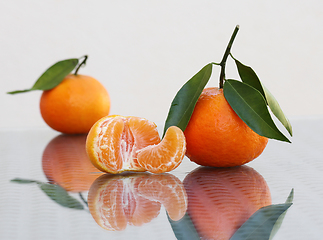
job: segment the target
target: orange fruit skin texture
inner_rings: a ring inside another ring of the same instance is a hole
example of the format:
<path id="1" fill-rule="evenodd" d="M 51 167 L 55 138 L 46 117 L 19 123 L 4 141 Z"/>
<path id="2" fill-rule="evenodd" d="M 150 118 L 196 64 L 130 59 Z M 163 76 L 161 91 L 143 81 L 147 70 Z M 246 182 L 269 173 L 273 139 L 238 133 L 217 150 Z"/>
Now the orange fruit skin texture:
<path id="1" fill-rule="evenodd" d="M 88 191 L 94 180 L 104 173 L 98 171 L 98 169 L 93 166 L 89 160 L 86 153 L 85 147 L 86 135 L 59 135 L 50 141 L 44 150 L 42 157 L 42 169 L 48 180 L 52 183 L 57 184 L 64 188 L 66 191 L 73 192 L 81 192 Z"/>
<path id="2" fill-rule="evenodd" d="M 186 143 L 184 133 L 177 127 L 173 126 L 168 129 L 163 140 L 161 141 L 156 124 L 143 118 L 135 117 L 126 117 L 118 115 L 110 115 L 102 118 L 93 125 L 87 137 L 86 146 L 87 153 L 91 161 L 99 170 L 110 173 L 120 173 L 126 171 L 136 171 L 138 172 L 149 171 L 153 173 L 160 173 L 170 171 L 176 168 L 181 162 L 184 157 L 186 149 Z"/>
<path id="3" fill-rule="evenodd" d="M 187 196 L 183 184 L 174 176 L 170 174 L 129 173 L 127 174 L 117 174 L 119 175 L 106 174 L 98 178 L 91 187 L 88 196 L 88 205 L 90 213 L 99 226 L 107 230 L 114 231 L 121 231 L 126 229 L 127 225 L 140 226 L 151 221 L 159 215 L 162 203 L 164 205 L 170 217 L 175 221 L 183 217 L 187 208 Z"/>
<path id="4" fill-rule="evenodd" d="M 200 167 L 188 174 L 183 181 L 188 197 L 188 213 L 197 231 L 202 239 L 229 240 L 242 224 L 250 218 L 252 214 L 262 207 L 271 205 L 271 196 L 270 191 L 266 182 L 260 174 L 250 167 L 245 165 L 231 168 L 220 168 Z"/>
<path id="5" fill-rule="evenodd" d="M 198 100 L 188 125 L 184 132 L 187 144 L 187 149 L 186 156 L 192 161 L 203 166 L 226 167 L 238 166 L 250 162 L 261 154 L 266 146 L 268 141 L 266 137 L 261 136 L 256 133 L 245 124 L 233 110 L 226 100 L 223 94 L 223 89 L 213 88 L 205 88 Z"/>
<path id="6" fill-rule="evenodd" d="M 40 108 L 41 114 L 45 122 L 52 128 L 57 131 L 68 134 L 74 134 L 87 133 L 95 122 L 101 118 L 109 114 L 110 108 L 110 98 L 108 92 L 100 82 L 91 77 L 83 75 L 76 75 L 70 74 L 57 86 L 50 90 L 43 91 L 40 101 Z"/>

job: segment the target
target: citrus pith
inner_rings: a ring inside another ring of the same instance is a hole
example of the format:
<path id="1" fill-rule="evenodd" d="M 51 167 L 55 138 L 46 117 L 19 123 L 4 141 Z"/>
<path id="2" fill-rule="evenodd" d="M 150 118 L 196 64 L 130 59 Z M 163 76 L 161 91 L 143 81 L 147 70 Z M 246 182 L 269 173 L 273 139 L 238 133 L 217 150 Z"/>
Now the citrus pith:
<path id="1" fill-rule="evenodd" d="M 125 229 L 129 225 L 140 226 L 151 221 L 159 215 L 162 203 L 164 205 L 168 214 L 172 220 L 176 221 L 183 217 L 187 208 L 187 196 L 182 182 L 176 177 L 170 174 L 128 173 L 115 175 L 106 174 L 98 178 L 91 186 L 88 196 L 88 204 L 90 213 L 99 226 L 107 230 L 114 231 L 120 231 Z"/>
<path id="2" fill-rule="evenodd" d="M 96 167 L 102 171 L 112 173 L 120 173 L 126 171 L 148 171 L 156 173 L 171 171 L 179 165 L 185 155 L 186 145 L 185 137 L 182 131 L 177 127 L 173 126 L 169 128 L 163 140 L 161 141 L 155 124 L 143 118 L 135 117 L 126 117 L 118 115 L 114 115 L 104 117 L 95 123 L 92 127 L 88 135 L 86 143 L 86 147 L 89 158 Z"/>

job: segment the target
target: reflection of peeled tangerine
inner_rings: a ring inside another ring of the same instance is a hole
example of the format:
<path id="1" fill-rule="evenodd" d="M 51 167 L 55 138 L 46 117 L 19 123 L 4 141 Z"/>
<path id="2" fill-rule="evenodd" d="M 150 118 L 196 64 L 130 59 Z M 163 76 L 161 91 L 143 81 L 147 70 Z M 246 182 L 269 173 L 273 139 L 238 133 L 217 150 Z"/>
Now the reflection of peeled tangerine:
<path id="1" fill-rule="evenodd" d="M 94 180 L 103 174 L 94 167 L 88 158 L 85 148 L 86 135 L 64 135 L 62 134 L 52 139 L 46 147 L 43 153 L 42 160 L 42 164 L 43 170 L 48 180 L 59 185 L 68 191 L 77 192 L 88 191 Z"/>
<path id="2" fill-rule="evenodd" d="M 163 204 L 170 217 L 176 221 L 183 217 L 186 211 L 187 205 L 187 198 L 185 190 L 181 181 L 171 174 L 127 173 L 129 174 L 113 175 L 106 174 L 100 177 L 94 182 L 89 191 L 88 198 L 88 205 L 91 213 L 98 225 L 105 229 L 115 231 L 120 231 L 125 229 L 128 225 L 140 226 L 151 221 L 159 215 L 161 204 Z"/>
<path id="3" fill-rule="evenodd" d="M 250 167 L 245 166 L 230 168 L 214 168 L 202 167 L 198 168 L 187 175 L 184 181 L 184 185 L 188 196 L 188 213 L 192 220 L 195 227 L 202 239 L 230 239 L 237 229 L 254 213 L 260 208 L 271 204 L 271 198 L 270 191 L 265 180 L 260 174 Z"/>

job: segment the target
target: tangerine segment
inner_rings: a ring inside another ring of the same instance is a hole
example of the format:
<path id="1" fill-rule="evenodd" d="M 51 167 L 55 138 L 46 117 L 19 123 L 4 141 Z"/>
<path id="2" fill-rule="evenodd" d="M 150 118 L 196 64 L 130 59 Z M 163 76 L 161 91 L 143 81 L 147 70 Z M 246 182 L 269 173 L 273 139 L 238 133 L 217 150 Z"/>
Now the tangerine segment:
<path id="1" fill-rule="evenodd" d="M 173 221 L 177 221 L 181 219 L 185 215 L 187 208 L 187 195 L 184 187 L 181 181 L 175 176 L 171 174 L 152 174 L 154 175 L 147 176 L 141 180 L 138 186 L 138 192 L 145 198 L 155 202 L 156 201 L 162 203 L 166 210 L 169 216 Z"/>
<path id="2" fill-rule="evenodd" d="M 106 174 L 98 178 L 91 186 L 88 196 L 88 204 L 90 213 L 99 226 L 107 230 L 114 231 L 122 231 L 129 225 L 140 226 L 151 221 L 159 215 L 161 203 L 156 201 L 152 201 L 142 196 L 138 192 L 138 186 L 142 180 L 146 178 L 147 173 L 133 174 L 122 175 L 124 174 L 114 175 Z"/>
<path id="3" fill-rule="evenodd" d="M 162 203 L 164 205 L 171 219 L 176 221 L 183 217 L 187 209 L 187 195 L 183 184 L 178 178 L 170 174 L 131 173 L 124 173 L 122 174 L 105 174 L 96 179 L 89 190 L 88 197 L 88 205 L 90 213 L 99 226 L 107 230 L 116 231 L 120 231 L 125 229 L 127 225 L 140 226 L 150 222 L 159 215 Z"/>
<path id="4" fill-rule="evenodd" d="M 106 116 L 95 123 L 92 127 L 87 137 L 86 148 L 88 155 L 91 161 L 96 167 L 102 171 L 112 173 L 119 173 L 125 171 L 144 171 L 146 170 L 139 165 L 137 161 L 137 155 L 139 150 L 148 146 L 157 144 L 161 141 L 155 124 L 143 118 L 135 117 L 125 117 L 117 115 L 113 115 L 111 116 Z"/>
<path id="5" fill-rule="evenodd" d="M 163 139 L 159 144 L 155 145 L 151 145 L 144 148 L 138 151 L 138 155 L 137 159 L 140 166 L 150 172 L 155 173 L 161 173 L 170 171 L 176 168 L 182 161 L 185 155 L 186 149 L 186 142 L 184 134 L 181 129 L 175 126 L 170 126 L 167 130 Z"/>
<path id="6" fill-rule="evenodd" d="M 89 193 L 88 198 L 88 202 L 89 210 L 98 225 L 107 230 L 114 231 L 120 231 L 125 229 L 127 225 L 127 218 L 125 213 L 124 213 L 122 204 L 116 204 L 122 202 L 122 198 L 123 186 L 122 182 L 118 181 L 118 179 L 114 179 L 109 175 L 103 175 L 96 180 L 91 187 Z"/>

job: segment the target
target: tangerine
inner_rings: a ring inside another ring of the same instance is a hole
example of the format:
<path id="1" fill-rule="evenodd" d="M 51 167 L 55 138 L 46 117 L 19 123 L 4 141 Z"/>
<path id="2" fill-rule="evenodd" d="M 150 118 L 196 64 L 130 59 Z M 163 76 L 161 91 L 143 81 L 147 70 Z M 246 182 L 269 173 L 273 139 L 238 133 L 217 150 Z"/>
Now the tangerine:
<path id="1" fill-rule="evenodd" d="M 228 240 L 242 225 L 246 221 L 258 210 L 263 207 L 271 204 L 271 196 L 269 188 L 263 177 L 251 167 L 245 165 L 229 168 L 222 168 L 200 167 L 194 170 L 186 176 L 183 182 L 188 198 L 188 207 L 187 212 L 191 219 L 197 231 L 202 239 Z"/>
<path id="2" fill-rule="evenodd" d="M 104 86 L 97 80 L 89 76 L 69 74 L 63 80 L 60 84 L 52 89 L 43 91 L 40 101 L 40 108 L 41 114 L 45 122 L 52 128 L 57 131 L 68 134 L 74 134 L 87 133 L 95 122 L 101 118 L 109 114 L 110 108 L 110 98 L 108 93 Z"/>
<path id="3" fill-rule="evenodd" d="M 157 201 L 161 203 L 165 208 L 169 216 L 173 221 L 177 221 L 181 219 L 185 215 L 187 208 L 187 195 L 184 187 L 181 181 L 175 176 L 171 174 L 164 173 L 162 174 L 146 175 L 140 182 L 137 188 L 140 195 L 152 201 Z"/>
<path id="4" fill-rule="evenodd" d="M 85 148 L 86 135 L 65 135 L 61 134 L 52 139 L 45 148 L 42 157 L 42 168 L 44 173 L 49 181 L 59 185 L 67 191 L 74 192 L 79 192 L 88 191 L 93 181 L 104 173 L 100 172 L 92 165 L 87 156 Z"/>
<path id="5" fill-rule="evenodd" d="M 166 210 L 171 218 L 178 219 L 184 216 L 187 208 L 187 197 L 184 186 L 178 178 L 170 174 L 129 173 L 116 175 L 106 174 L 98 178 L 91 187 L 88 196 L 88 205 L 90 213 L 99 226 L 107 230 L 116 231 L 122 231 L 129 225 L 140 226 L 151 221 L 160 214 L 161 204 L 165 204 Z"/>
<path id="6" fill-rule="evenodd" d="M 86 143 L 86 147 L 88 155 L 94 166 L 102 171 L 112 173 L 120 173 L 124 171 L 149 171 L 155 173 L 160 173 L 170 171 L 176 168 L 181 162 L 184 157 L 186 149 L 186 143 L 184 134 L 181 129 L 175 126 L 171 126 L 166 132 L 165 136 L 161 142 L 156 124 L 143 118 L 135 117 L 126 117 L 118 115 L 113 115 L 104 117 L 95 123 L 92 127 L 88 135 Z"/>
<path id="7" fill-rule="evenodd" d="M 229 167 L 242 165 L 251 161 L 257 157 L 262 153 L 268 142 L 267 138 L 259 135 L 249 128 L 234 111 L 226 100 L 223 94 L 223 89 L 215 88 L 206 88 L 203 91 L 196 104 L 195 108 L 188 124 L 184 132 L 187 144 L 187 149 L 186 156 L 192 161 L 204 166 L 225 167 Z"/>

